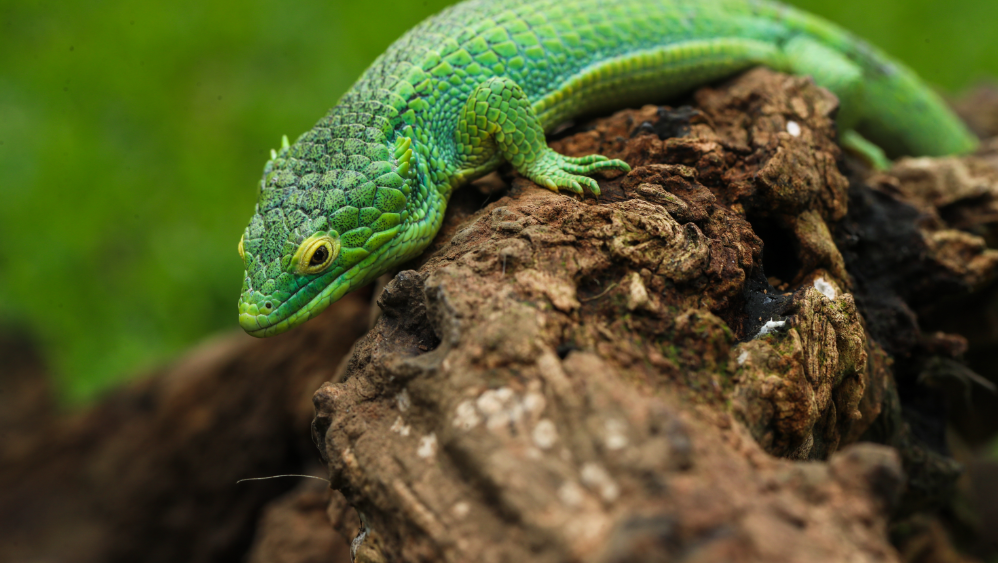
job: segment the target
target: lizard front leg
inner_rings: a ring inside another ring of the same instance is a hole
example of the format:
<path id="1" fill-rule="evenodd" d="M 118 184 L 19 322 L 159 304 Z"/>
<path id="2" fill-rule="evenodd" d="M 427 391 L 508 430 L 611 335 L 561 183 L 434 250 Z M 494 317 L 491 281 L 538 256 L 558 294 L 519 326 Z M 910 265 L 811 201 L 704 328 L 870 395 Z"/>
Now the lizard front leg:
<path id="1" fill-rule="evenodd" d="M 630 171 L 629 165 L 620 160 L 611 160 L 598 154 L 581 157 L 568 157 L 557 153 L 547 146 L 544 133 L 530 102 L 516 82 L 506 77 L 492 77 L 479 85 L 466 102 L 458 121 L 456 137 L 462 169 L 471 170 L 487 167 L 493 163 L 497 153 L 520 173 L 538 184 L 556 192 L 562 188 L 581 194 L 583 184 L 597 197 L 600 193 L 597 182 L 586 176 L 600 170 L 612 169 Z"/>

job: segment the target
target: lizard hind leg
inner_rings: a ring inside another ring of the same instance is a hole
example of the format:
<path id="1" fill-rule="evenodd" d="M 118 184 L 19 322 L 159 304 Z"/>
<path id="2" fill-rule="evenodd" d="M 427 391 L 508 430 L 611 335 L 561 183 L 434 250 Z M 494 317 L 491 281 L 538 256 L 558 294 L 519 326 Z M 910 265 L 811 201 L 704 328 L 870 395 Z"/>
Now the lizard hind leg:
<path id="1" fill-rule="evenodd" d="M 789 66 L 795 73 L 811 75 L 817 84 L 829 89 L 839 98 L 841 106 L 837 117 L 841 146 L 864 160 L 875 169 L 882 170 L 888 169 L 891 163 L 882 148 L 861 135 L 855 128 L 862 123 L 864 107 L 864 85 L 862 68 L 841 53 L 808 37 L 798 36 L 788 42 L 784 47 L 784 53 Z"/>
<path id="2" fill-rule="evenodd" d="M 854 130 L 850 129 L 843 132 L 840 136 L 840 143 L 843 149 L 851 152 L 863 160 L 874 169 L 882 171 L 890 169 L 892 164 L 890 160 L 885 153 L 880 147 L 866 139 Z"/>
<path id="3" fill-rule="evenodd" d="M 863 111 L 864 85 L 862 68 L 841 53 L 806 36 L 797 36 L 786 43 L 783 48 L 786 64 L 793 73 L 801 75 L 810 75 L 817 84 L 833 92 L 841 102 L 837 118 L 840 129 L 846 130 L 854 128 L 861 117 Z"/>
<path id="4" fill-rule="evenodd" d="M 587 176 L 599 170 L 612 169 L 630 171 L 629 165 L 620 160 L 611 160 L 598 154 L 581 157 L 569 157 L 557 153 L 547 146 L 543 130 L 529 100 L 515 81 L 506 77 L 492 77 L 478 86 L 469 97 L 458 120 L 456 135 L 462 169 L 474 169 L 492 160 L 492 154 L 496 151 L 519 172 L 536 183 L 557 192 L 561 188 L 583 194 L 583 185 L 595 195 L 601 194 L 597 182 Z"/>

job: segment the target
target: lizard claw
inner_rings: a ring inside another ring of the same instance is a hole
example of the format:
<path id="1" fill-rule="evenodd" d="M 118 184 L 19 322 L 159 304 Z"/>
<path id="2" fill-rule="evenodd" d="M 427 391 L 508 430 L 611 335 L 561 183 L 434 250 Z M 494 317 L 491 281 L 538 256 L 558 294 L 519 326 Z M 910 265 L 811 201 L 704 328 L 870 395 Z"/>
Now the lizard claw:
<path id="1" fill-rule="evenodd" d="M 601 155 L 590 155 L 582 157 L 570 157 L 559 154 L 548 148 L 541 157 L 523 167 L 520 172 L 538 184 L 556 192 L 563 188 L 578 194 L 583 194 L 583 185 L 595 196 L 599 196 L 601 192 L 597 182 L 593 179 L 586 176 L 600 170 L 616 170 L 629 171 L 630 167 L 625 162 L 615 159 L 611 160 Z"/>

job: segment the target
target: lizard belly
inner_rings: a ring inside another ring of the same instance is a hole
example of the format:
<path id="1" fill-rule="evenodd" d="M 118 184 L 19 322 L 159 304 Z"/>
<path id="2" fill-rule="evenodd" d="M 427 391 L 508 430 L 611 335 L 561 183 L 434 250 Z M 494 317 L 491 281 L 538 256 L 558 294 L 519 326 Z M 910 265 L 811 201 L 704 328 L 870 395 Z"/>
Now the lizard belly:
<path id="1" fill-rule="evenodd" d="M 650 103 L 663 100 L 710 81 L 719 79 L 759 64 L 766 64 L 778 68 L 783 67 L 782 54 L 776 45 L 756 40 L 737 38 L 719 38 L 704 40 L 691 40 L 633 52 L 597 62 L 568 78 L 554 90 L 533 103 L 533 108 L 544 130 L 549 131 L 560 123 L 577 115 L 598 110 L 624 106 L 630 103 Z"/>

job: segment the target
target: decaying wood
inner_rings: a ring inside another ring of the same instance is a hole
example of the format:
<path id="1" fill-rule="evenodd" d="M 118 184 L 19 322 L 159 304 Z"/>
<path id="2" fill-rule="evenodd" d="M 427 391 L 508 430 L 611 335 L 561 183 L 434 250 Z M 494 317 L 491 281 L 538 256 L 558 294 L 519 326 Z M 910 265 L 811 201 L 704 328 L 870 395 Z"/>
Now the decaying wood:
<path id="1" fill-rule="evenodd" d="M 355 548 L 357 561 L 666 561 L 828 561 L 897 559 L 885 532 L 889 517 L 933 505 L 950 495 L 960 467 L 941 450 L 913 433 L 901 416 L 895 374 L 889 354 L 908 356 L 923 344 L 912 309 L 919 301 L 972 290 L 994 277 L 998 257 L 981 238 L 938 221 L 924 224 L 908 200 L 921 194 L 923 207 L 996 190 L 995 167 L 985 159 L 908 160 L 867 188 L 841 175 L 834 130 L 836 99 L 807 80 L 756 70 L 723 87 L 699 90 L 694 109 L 625 111 L 561 140 L 554 148 L 571 155 L 597 152 L 632 163 L 632 172 L 603 179 L 600 201 L 555 195 L 514 178 L 509 194 L 468 216 L 457 212 L 422 265 L 395 277 L 378 301 L 383 317 L 357 345 L 339 377 L 316 392 L 313 431 L 334 484 L 363 518 Z M 880 227 L 892 229 L 905 246 L 875 248 Z M 902 321 L 864 318 L 864 306 L 901 312 Z M 877 215 L 910 214 L 907 221 L 879 223 Z M 784 255 L 763 257 L 766 246 Z"/>
<path id="2" fill-rule="evenodd" d="M 9 397 L 43 395 L 30 385 L 13 394 L 12 382 L 37 381 L 27 368 L 0 393 L 0 419 L 17 439 L 0 441 L 0 560 L 117 561 L 345 561 L 351 541 L 356 561 L 607 562 L 658 561 L 963 561 L 933 510 L 951 504 L 960 469 L 946 445 L 947 398 L 978 397 L 989 383 L 962 362 L 969 347 L 998 343 L 998 334 L 982 312 L 995 298 L 998 232 L 998 143 L 971 157 L 902 160 L 888 173 L 872 173 L 835 144 L 836 99 L 807 79 L 758 70 L 695 93 L 685 107 L 631 109 L 559 132 L 553 148 L 570 155 L 597 153 L 628 160 L 634 170 L 600 177 L 600 200 L 550 193 L 509 172 L 457 192 L 433 247 L 390 281 L 376 300 L 380 316 L 368 332 L 370 292 L 353 294 L 301 328 L 265 341 L 233 337 L 204 347 L 86 412 L 64 417 Z M 316 481 L 278 480 L 235 484 L 241 478 L 308 471 L 321 459 L 335 492 Z"/>

